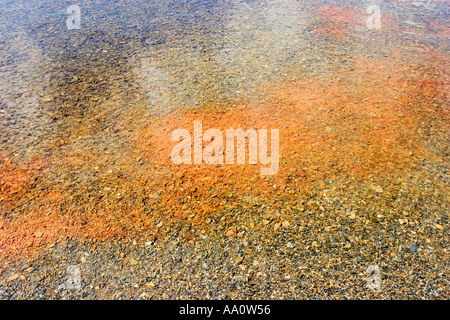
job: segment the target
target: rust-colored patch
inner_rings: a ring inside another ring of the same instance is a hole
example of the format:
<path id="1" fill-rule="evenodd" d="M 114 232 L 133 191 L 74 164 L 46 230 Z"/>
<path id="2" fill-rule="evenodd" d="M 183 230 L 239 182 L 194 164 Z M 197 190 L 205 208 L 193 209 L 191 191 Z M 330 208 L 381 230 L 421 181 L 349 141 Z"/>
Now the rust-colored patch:
<path id="1" fill-rule="evenodd" d="M 403 67 L 387 62 L 381 63 L 360 59 L 355 64 L 353 78 L 357 81 L 328 84 L 310 80 L 301 80 L 271 87 L 271 98 L 273 103 L 266 107 L 250 107 L 241 105 L 229 110 L 206 109 L 192 110 L 182 113 L 175 112 L 163 117 L 152 118 L 148 127 L 144 128 L 136 138 L 139 153 L 145 153 L 147 161 L 159 171 L 158 175 L 153 175 L 152 184 L 153 188 L 160 191 L 164 204 L 182 216 L 194 212 L 209 214 L 194 202 L 189 206 L 179 205 L 179 201 L 187 196 L 204 201 L 205 199 L 216 208 L 221 207 L 221 201 L 228 193 L 266 198 L 273 197 L 281 189 L 308 189 L 308 185 L 327 176 L 332 180 L 341 175 L 351 175 L 357 178 L 366 178 L 370 175 L 400 174 L 404 170 L 415 166 L 421 157 L 433 157 L 418 132 L 420 124 L 417 120 L 427 116 L 427 112 L 416 105 L 417 87 L 400 77 L 407 71 Z M 221 130 L 241 128 L 245 130 L 251 128 L 280 129 L 280 167 L 278 175 L 265 177 L 259 175 L 259 166 L 249 165 L 176 165 L 170 162 L 171 151 L 176 142 L 170 142 L 171 131 L 180 128 L 186 129 L 193 133 L 194 120 L 203 122 L 203 130 L 214 128 Z M 421 92 L 435 92 L 436 88 L 431 85 L 426 88 L 420 83 Z"/>
<path id="2" fill-rule="evenodd" d="M 307 78 L 289 82 L 267 85 L 269 103 L 264 106 L 236 102 L 236 106 L 228 108 L 214 108 L 206 106 L 181 112 L 176 111 L 164 116 L 151 116 L 143 127 L 129 127 L 133 150 L 120 165 L 112 164 L 116 172 L 108 173 L 95 156 L 78 148 L 78 154 L 60 150 L 59 155 L 22 165 L 4 158 L 0 163 L 0 181 L 2 214 L 0 218 L 0 257 L 21 254 L 28 254 L 51 247 L 59 241 L 76 236 L 83 240 L 99 241 L 113 237 L 132 237 L 137 240 L 147 234 L 165 236 L 170 226 L 179 223 L 180 219 L 188 219 L 194 224 L 201 224 L 206 218 L 216 215 L 222 210 L 241 208 L 243 198 L 257 199 L 260 203 L 269 202 L 274 209 L 274 201 L 294 201 L 301 194 L 321 189 L 324 181 L 349 178 L 365 181 L 371 177 L 399 176 L 418 166 L 421 160 L 442 157 L 429 147 L 422 125 L 431 119 L 439 119 L 448 124 L 448 110 L 432 106 L 431 101 L 440 106 L 447 95 L 437 79 L 406 77 L 407 68 L 390 61 L 379 62 L 366 59 L 357 59 L 353 66 L 353 74 L 336 84 Z M 172 131 L 179 128 L 187 129 L 193 134 L 194 121 L 202 120 L 203 130 L 214 127 L 224 133 L 226 129 L 280 129 L 280 168 L 275 176 L 260 176 L 261 165 L 174 165 L 170 158 L 172 149 L 177 142 L 170 141 Z M 86 170 L 98 172 L 96 179 L 87 184 L 81 179 L 71 186 L 49 177 L 50 172 L 59 180 L 61 171 Z M 181 235 L 191 240 L 195 239 L 190 233 Z M 233 236 L 228 228 L 224 235 Z M 252 213 L 250 204 L 245 210 Z M 443 130 L 448 130 L 447 125 L 442 125 Z"/>

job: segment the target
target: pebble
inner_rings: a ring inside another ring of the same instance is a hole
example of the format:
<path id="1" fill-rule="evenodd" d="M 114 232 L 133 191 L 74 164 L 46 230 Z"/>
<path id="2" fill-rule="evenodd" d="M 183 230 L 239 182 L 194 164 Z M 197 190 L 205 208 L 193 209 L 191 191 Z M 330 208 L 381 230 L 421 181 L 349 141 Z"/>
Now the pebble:
<path id="1" fill-rule="evenodd" d="M 289 221 L 285 220 L 282 222 L 282 226 L 285 227 L 291 226 L 290 225 Z"/>
<path id="2" fill-rule="evenodd" d="M 378 185 L 374 188 L 374 189 L 375 192 L 379 193 L 383 193 L 384 191 L 382 187 Z"/>
<path id="3" fill-rule="evenodd" d="M 6 283 L 13 281 L 20 277 L 20 275 L 16 273 L 17 274 L 13 274 L 7 277 L 6 279 Z"/>

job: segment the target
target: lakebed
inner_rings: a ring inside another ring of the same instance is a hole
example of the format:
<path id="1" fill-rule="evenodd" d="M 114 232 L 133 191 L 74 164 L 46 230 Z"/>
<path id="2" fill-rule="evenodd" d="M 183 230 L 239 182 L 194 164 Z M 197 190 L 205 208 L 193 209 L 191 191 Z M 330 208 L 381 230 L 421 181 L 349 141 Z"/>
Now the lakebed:
<path id="1" fill-rule="evenodd" d="M 80 29 L 67 29 L 67 8 L 73 3 L 25 0 L 2 3 L 0 18 L 1 63 L 0 104 L 0 298 L 5 299 L 147 299 L 331 299 L 354 298 L 403 299 L 448 299 L 448 157 L 449 153 L 448 82 L 448 4 L 443 1 L 409 3 L 402 0 L 382 3 L 379 28 L 368 28 L 370 2 L 358 1 L 226 1 L 220 4 L 209 1 L 91 1 L 80 4 Z M 219 166 L 200 164 L 179 165 L 171 162 L 171 133 L 178 128 L 191 128 L 195 121 L 202 121 L 204 131 L 211 129 L 279 129 L 279 168 L 275 175 L 261 176 L 259 166 L 231 164 Z M 368 286 L 370 266 L 380 269 L 381 284 L 374 290 Z M 75 275 L 80 286 L 69 285 Z"/>

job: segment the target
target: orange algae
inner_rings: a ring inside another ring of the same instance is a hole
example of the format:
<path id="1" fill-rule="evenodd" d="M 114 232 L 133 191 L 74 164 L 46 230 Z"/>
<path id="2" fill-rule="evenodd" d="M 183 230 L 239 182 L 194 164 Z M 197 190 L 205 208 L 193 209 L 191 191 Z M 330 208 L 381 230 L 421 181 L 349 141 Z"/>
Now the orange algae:
<path id="1" fill-rule="evenodd" d="M 441 127 L 448 133 L 448 109 L 440 107 L 446 96 L 441 83 L 433 79 L 423 78 L 418 82 L 402 77 L 408 71 L 406 67 L 385 61 L 381 63 L 361 58 L 354 63 L 352 76 L 335 83 L 306 78 L 267 86 L 269 103 L 265 106 L 236 102 L 234 107 L 224 108 L 203 107 L 186 111 L 176 111 L 164 116 L 149 116 L 145 126 L 131 128 L 132 151 L 127 157 L 136 161 L 142 159 L 144 165 L 121 167 L 121 176 L 99 176 L 97 183 L 104 192 L 92 192 L 89 185 L 78 185 L 76 192 L 69 186 L 57 181 L 47 181 L 47 173 L 61 170 L 54 157 L 37 159 L 33 163 L 20 165 L 5 158 L 0 163 L 0 179 L 2 215 L 0 219 L 0 256 L 32 253 L 52 246 L 63 239 L 78 237 L 85 240 L 99 241 L 113 237 L 132 237 L 138 239 L 148 234 L 163 236 L 167 233 L 155 222 L 164 221 L 164 225 L 176 224 L 182 219 L 188 219 L 195 224 L 202 224 L 206 218 L 219 214 L 221 210 L 240 207 L 239 201 L 246 197 L 257 198 L 261 202 L 272 200 L 294 201 L 298 194 L 313 192 L 326 181 L 350 177 L 361 181 L 373 177 L 398 176 L 418 167 L 422 159 L 435 159 L 442 156 L 430 149 L 424 136 L 423 123 L 431 119 L 441 119 Z M 280 129 L 280 166 L 278 174 L 264 177 L 259 174 L 260 165 L 174 165 L 169 157 L 175 143 L 170 140 L 172 130 L 183 128 L 192 132 L 194 121 L 202 121 L 203 129 L 216 128 L 223 132 L 227 129 Z M 97 160 L 89 154 L 66 153 L 63 157 L 66 168 L 94 167 Z"/>

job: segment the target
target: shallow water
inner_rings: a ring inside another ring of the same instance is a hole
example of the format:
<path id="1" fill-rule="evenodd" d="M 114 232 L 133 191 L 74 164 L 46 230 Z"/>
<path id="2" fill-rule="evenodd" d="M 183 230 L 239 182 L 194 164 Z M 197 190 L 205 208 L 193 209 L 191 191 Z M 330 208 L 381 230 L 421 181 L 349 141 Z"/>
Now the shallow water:
<path id="1" fill-rule="evenodd" d="M 0 5 L 0 151 L 3 174 L 2 213 L 4 217 L 18 216 L 48 203 L 56 204 L 61 212 L 76 210 L 102 210 L 111 205 L 124 214 L 149 211 L 149 204 L 162 197 L 167 204 L 157 203 L 157 210 L 182 211 L 181 216 L 200 214 L 201 206 L 186 207 L 168 202 L 170 198 L 196 197 L 209 205 L 212 213 L 219 204 L 209 202 L 209 195 L 223 188 L 226 199 L 230 193 L 257 194 L 259 181 L 252 181 L 253 172 L 244 171 L 242 176 L 249 181 L 239 180 L 240 170 L 223 173 L 174 168 L 166 162 L 170 156 L 170 133 L 175 123 L 191 127 L 195 119 L 202 118 L 206 127 L 275 125 L 282 130 L 285 126 L 286 138 L 280 142 L 286 156 L 280 169 L 280 177 L 266 182 L 271 185 L 282 179 L 282 185 L 296 184 L 294 176 L 307 176 L 306 180 L 321 181 L 313 172 L 331 159 L 341 165 L 359 168 L 361 179 L 404 168 L 402 162 L 374 168 L 372 164 L 410 154 L 426 156 L 431 161 L 422 167 L 439 175 L 444 183 L 448 156 L 448 126 L 449 44 L 448 5 L 447 1 L 390 1 L 381 3 L 381 29 L 369 29 L 367 8 L 376 1 L 163 1 L 80 1 L 81 29 L 68 30 L 66 23 L 70 1 L 2 1 Z M 418 138 L 424 146 L 416 145 L 415 120 L 426 122 L 425 133 Z M 264 201 L 276 200 L 280 194 L 270 193 L 261 196 Z M 290 148 L 294 134 L 300 134 L 300 146 Z M 194 187 L 199 180 L 204 184 L 199 193 L 189 187 L 189 180 Z M 162 184 L 173 179 L 174 191 Z M 184 193 L 176 187 L 188 183 Z M 365 146 L 370 137 L 374 149 Z M 205 182 L 211 177 L 218 184 Z M 422 158 L 411 161 L 418 165 Z"/>
<path id="2" fill-rule="evenodd" d="M 123 1 L 112 3 L 108 1 L 91 1 L 81 4 L 81 30 L 67 30 L 66 23 L 68 2 L 57 3 L 52 1 L 3 1 L 1 10 L 2 58 L 3 99 L 13 101 L 18 93 L 30 92 L 26 103 L 33 104 L 37 95 L 54 96 L 57 112 L 69 106 L 65 113 L 82 113 L 84 100 L 92 96 L 102 99 L 119 96 L 132 88 L 147 97 L 149 108 L 164 112 L 175 108 L 192 107 L 204 104 L 225 104 L 231 100 L 237 101 L 254 98 L 259 93 L 261 85 L 307 76 L 335 79 L 335 70 L 349 69 L 349 60 L 362 56 L 383 60 L 395 49 L 400 51 L 404 62 L 413 65 L 424 64 L 417 55 L 428 50 L 444 52 L 448 49 L 448 21 L 446 21 L 448 6 L 444 1 L 416 2 L 414 6 L 405 1 L 394 1 L 383 4 L 383 25 L 380 30 L 368 30 L 366 22 L 370 15 L 365 12 L 371 2 L 349 1 L 345 3 L 285 0 L 281 1 L 227 1 L 217 4 L 213 1 Z M 51 106 L 40 105 L 38 112 Z"/>

